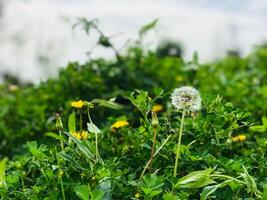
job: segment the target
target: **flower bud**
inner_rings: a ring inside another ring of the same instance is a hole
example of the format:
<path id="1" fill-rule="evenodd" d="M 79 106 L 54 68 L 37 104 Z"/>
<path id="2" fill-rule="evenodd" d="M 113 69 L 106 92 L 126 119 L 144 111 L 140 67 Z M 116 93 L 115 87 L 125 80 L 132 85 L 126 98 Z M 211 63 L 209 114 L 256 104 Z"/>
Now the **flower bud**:
<path id="1" fill-rule="evenodd" d="M 158 120 L 157 113 L 156 112 L 152 112 L 152 126 L 155 128 L 159 126 L 159 121 Z"/>
<path id="2" fill-rule="evenodd" d="M 56 129 L 58 130 L 62 130 L 63 128 L 63 126 L 60 115 L 57 113 L 56 116 Z"/>

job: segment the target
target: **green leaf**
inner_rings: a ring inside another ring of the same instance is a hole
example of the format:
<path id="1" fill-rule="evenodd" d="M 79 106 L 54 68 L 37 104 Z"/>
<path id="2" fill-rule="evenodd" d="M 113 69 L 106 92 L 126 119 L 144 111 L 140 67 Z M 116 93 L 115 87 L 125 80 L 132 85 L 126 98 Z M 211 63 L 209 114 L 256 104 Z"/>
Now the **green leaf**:
<path id="1" fill-rule="evenodd" d="M 79 165 L 79 163 L 74 160 L 70 155 L 60 152 L 58 153 L 57 154 L 57 155 L 68 161 L 74 165 L 75 167 L 79 169 L 84 170 L 84 168 L 83 167 Z"/>
<path id="2" fill-rule="evenodd" d="M 206 186 L 202 191 L 201 196 L 201 200 L 205 200 L 219 188 L 225 187 L 226 186 L 231 182 L 233 182 L 233 180 L 227 180 L 223 182 L 222 183 L 210 186 Z"/>
<path id="3" fill-rule="evenodd" d="M 209 169 L 197 171 L 192 172 L 189 174 L 183 177 L 175 184 L 174 188 L 200 188 L 210 184 L 217 183 L 215 181 L 211 179 L 209 175 L 213 172 L 213 170 L 209 168 Z"/>
<path id="4" fill-rule="evenodd" d="M 88 186 L 84 185 L 78 185 L 80 186 L 75 186 L 74 189 L 75 192 L 78 197 L 82 200 L 89 200 L 90 190 Z"/>
<path id="5" fill-rule="evenodd" d="M 0 188 L 5 187 L 6 187 L 5 175 L 6 165 L 8 159 L 6 158 L 5 158 L 1 160 L 0 163 Z"/>
<path id="6" fill-rule="evenodd" d="M 87 123 L 87 127 L 89 132 L 97 134 L 101 132 L 100 131 L 96 125 L 92 123 Z"/>
<path id="7" fill-rule="evenodd" d="M 79 140 L 71 134 L 66 132 L 64 133 L 71 138 L 76 144 L 80 150 L 88 159 L 92 160 L 94 157 L 94 156 L 90 150 Z"/>
<path id="8" fill-rule="evenodd" d="M 53 132 L 48 132 L 44 134 L 46 135 L 44 136 L 55 138 L 53 139 L 64 141 L 64 138 L 61 136 Z"/>
<path id="9" fill-rule="evenodd" d="M 123 106 L 119 104 L 114 102 L 115 101 L 109 100 L 109 101 L 102 99 L 95 99 L 91 102 L 99 104 L 100 106 L 107 107 L 113 109 L 118 110 L 123 108 Z"/>
<path id="10" fill-rule="evenodd" d="M 252 131 L 257 132 L 261 132 L 261 133 L 266 131 L 266 127 L 261 125 L 256 125 L 258 126 L 251 126 L 249 129 Z"/>
<path id="11" fill-rule="evenodd" d="M 164 93 L 164 90 L 162 88 L 156 87 L 158 88 L 154 88 L 153 91 L 155 95 L 160 96 Z"/>
<path id="12" fill-rule="evenodd" d="M 267 117 L 262 117 L 262 120 L 263 126 L 267 127 Z"/>
<path id="13" fill-rule="evenodd" d="M 91 199 L 94 200 L 103 200 L 104 198 L 105 192 L 99 189 L 94 189 L 96 190 L 92 191 L 91 195 Z"/>
<path id="14" fill-rule="evenodd" d="M 178 198 L 174 195 L 172 193 L 168 193 L 163 195 L 163 200 L 177 200 Z"/>
<path id="15" fill-rule="evenodd" d="M 162 191 L 161 187 L 164 185 L 164 181 L 163 177 L 157 176 L 153 174 L 149 175 L 147 175 L 143 177 L 142 189 L 143 191 L 146 195 L 147 196 L 151 198 L 161 193 Z"/>
<path id="16" fill-rule="evenodd" d="M 74 112 L 73 111 L 69 117 L 68 122 L 68 128 L 70 133 L 72 133 L 76 131 L 76 113 Z"/>
<path id="17" fill-rule="evenodd" d="M 240 175 L 243 177 L 247 187 L 247 192 L 249 193 L 253 192 L 254 193 L 256 197 L 261 198 L 262 194 L 259 190 L 258 191 L 257 185 L 254 179 L 251 175 L 248 174 L 248 172 L 244 166 L 242 165 L 244 171 L 245 172 Z"/>
<path id="18" fill-rule="evenodd" d="M 159 20 L 160 19 L 154 19 L 153 21 L 145 25 L 141 28 L 139 32 L 139 36 L 141 37 L 146 34 L 149 30 L 153 29 L 157 24 Z"/>

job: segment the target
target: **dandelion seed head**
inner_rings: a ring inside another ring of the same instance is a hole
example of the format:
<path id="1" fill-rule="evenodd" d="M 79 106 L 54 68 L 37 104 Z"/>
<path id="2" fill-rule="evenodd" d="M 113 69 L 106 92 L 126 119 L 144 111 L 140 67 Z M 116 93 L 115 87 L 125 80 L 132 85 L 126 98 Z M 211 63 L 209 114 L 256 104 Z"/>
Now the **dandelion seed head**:
<path id="1" fill-rule="evenodd" d="M 184 87 L 176 88 L 171 95 L 171 102 L 174 107 L 179 110 L 184 109 L 187 111 L 195 112 L 201 109 L 201 97 L 198 91 L 194 88 L 190 86 L 182 86 Z"/>

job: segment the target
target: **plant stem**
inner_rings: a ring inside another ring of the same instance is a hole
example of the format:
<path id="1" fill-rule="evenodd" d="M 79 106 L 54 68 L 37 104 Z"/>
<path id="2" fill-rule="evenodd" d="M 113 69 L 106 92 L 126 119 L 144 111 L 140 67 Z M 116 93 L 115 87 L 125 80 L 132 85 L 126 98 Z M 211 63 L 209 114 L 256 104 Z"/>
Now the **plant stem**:
<path id="1" fill-rule="evenodd" d="M 171 136 L 170 134 L 158 149 L 153 156 L 153 158 L 156 156 L 166 143 L 169 139 Z M 144 175 L 145 172 L 151 161 L 151 159 L 149 159 L 149 160 L 145 166 L 144 169 L 141 174 L 139 178 L 140 181 Z"/>
<path id="2" fill-rule="evenodd" d="M 178 144 L 176 152 L 176 156 L 174 170 L 174 177 L 176 177 L 177 172 L 178 160 L 180 153 L 181 142 L 183 129 L 185 114 L 185 109 L 183 109 L 181 123 L 179 133 Z"/>
<path id="3" fill-rule="evenodd" d="M 95 133 L 95 144 L 96 158 L 97 162 L 99 157 L 98 146 L 98 133 Z"/>
<path id="4" fill-rule="evenodd" d="M 242 184 L 246 184 L 246 183 L 238 179 L 227 175 L 217 174 L 211 174 L 210 176 L 214 177 L 223 178 L 230 179 L 234 181 L 238 182 Z"/>
<path id="5" fill-rule="evenodd" d="M 91 120 L 89 108 L 88 109 L 87 111 L 89 122 L 92 123 L 92 120 Z"/>
<path id="6" fill-rule="evenodd" d="M 66 200 L 65 195 L 64 188 L 63 184 L 62 177 L 60 177 L 60 181 L 61 185 L 62 196 L 63 200 Z"/>
<path id="7" fill-rule="evenodd" d="M 61 147 L 63 152 L 64 152 L 64 148 L 62 140 L 60 140 Z M 62 134 L 61 130 L 59 130 L 59 134 L 62 139 Z"/>
<path id="8" fill-rule="evenodd" d="M 157 129 L 155 128 L 153 128 L 153 142 L 151 152 L 150 160 L 151 160 L 149 164 L 149 168 L 148 166 L 150 173 L 151 171 L 151 169 L 154 156 L 155 151 L 156 139 L 157 133 Z"/>
<path id="9" fill-rule="evenodd" d="M 79 111 L 80 117 L 80 131 L 82 131 L 82 114 L 81 110 Z"/>

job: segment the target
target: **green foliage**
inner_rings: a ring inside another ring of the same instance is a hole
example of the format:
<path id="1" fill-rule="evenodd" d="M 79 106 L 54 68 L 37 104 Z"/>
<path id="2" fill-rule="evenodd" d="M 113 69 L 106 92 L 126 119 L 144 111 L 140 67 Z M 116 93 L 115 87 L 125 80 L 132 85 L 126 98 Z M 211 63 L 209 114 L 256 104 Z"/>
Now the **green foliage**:
<path id="1" fill-rule="evenodd" d="M 95 59 L 83 64 L 75 62 L 61 69 L 57 78 L 47 80 L 37 85 L 18 86 L 16 90 L 6 83 L 0 85 L 0 139 L 1 143 L 0 180 L 0 199 L 140 199 L 162 199 L 166 200 L 187 199 L 266 199 L 267 193 L 266 187 L 267 161 L 266 157 L 267 143 L 267 105 L 265 104 L 267 87 L 266 75 L 267 51 L 264 47 L 256 49 L 246 57 L 229 56 L 212 63 L 200 64 L 197 52 L 193 56 L 192 61 L 185 61 L 181 58 L 166 56 L 160 57 L 154 52 L 147 52 L 143 50 L 141 43 L 133 43 L 123 55 L 114 49 L 111 38 L 104 35 L 98 28 L 97 21 L 81 20 L 79 26 L 83 26 L 88 34 L 93 30 L 98 32 L 100 45 L 113 49 L 117 56 L 117 60 Z M 189 84 L 199 90 L 203 100 L 201 112 L 189 113 L 185 119 L 177 176 L 173 177 L 174 158 L 177 139 L 176 135 L 181 125 L 181 113 L 173 108 L 170 103 L 170 93 L 174 88 Z M 153 140 L 153 131 L 151 110 L 159 103 L 163 108 L 157 114 L 157 130 L 156 141 Z M 86 107 L 79 109 L 72 108 L 70 102 L 79 99 L 86 101 Z M 157 24 L 156 20 L 140 29 L 140 36 L 142 36 Z M 141 175 L 149 160 L 153 141 L 155 149 L 151 166 Z M 57 118 L 55 113 L 60 113 L 63 129 L 56 129 Z M 120 120 L 125 124 L 119 128 L 112 125 Z M 78 137 L 74 133 L 83 130 L 85 135 Z M 9 157 L 8 161 L 3 157 Z"/>

